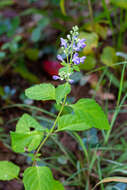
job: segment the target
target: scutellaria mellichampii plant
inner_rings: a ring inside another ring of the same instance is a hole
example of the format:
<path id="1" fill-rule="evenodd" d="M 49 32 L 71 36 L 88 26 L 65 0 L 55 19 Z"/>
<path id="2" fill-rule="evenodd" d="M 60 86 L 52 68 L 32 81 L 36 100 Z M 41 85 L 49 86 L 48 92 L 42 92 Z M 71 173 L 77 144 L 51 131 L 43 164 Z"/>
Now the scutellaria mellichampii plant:
<path id="1" fill-rule="evenodd" d="M 83 64 L 85 60 L 85 56 L 79 58 L 79 51 L 86 47 L 85 39 L 78 39 L 79 34 L 78 27 L 74 26 L 70 32 L 66 39 L 61 38 L 61 53 L 57 57 L 63 67 L 59 71 L 58 76 L 53 76 L 53 79 L 57 80 L 58 79 L 64 82 L 56 87 L 49 83 L 45 83 L 33 86 L 25 90 L 25 93 L 27 97 L 33 100 L 39 100 L 44 101 L 51 100 L 56 101 L 57 104 L 60 105 L 60 110 L 53 124 L 50 129 L 43 126 L 31 116 L 28 114 L 23 114 L 17 123 L 15 132 L 10 132 L 12 145 L 12 150 L 17 153 L 30 153 L 31 157 L 33 161 L 32 165 L 25 170 L 23 174 L 23 183 L 25 187 L 25 190 L 53 190 L 58 189 L 63 190 L 64 188 L 63 184 L 59 181 L 55 180 L 49 167 L 45 166 L 39 166 L 37 161 L 41 158 L 40 150 L 51 135 L 63 131 L 71 131 L 69 132 L 78 131 L 84 131 L 94 127 L 102 130 L 103 129 L 108 130 L 110 127 L 106 116 L 100 106 L 93 99 L 85 98 L 79 100 L 74 104 L 67 104 L 66 100 L 68 95 L 71 91 L 71 83 L 73 83 L 71 76 L 75 71 L 79 71 L 79 63 Z M 11 162 L 5 161 L 0 161 L 0 180 L 10 180 L 15 178 L 19 179 L 18 175 L 19 175 L 20 168 L 16 165 Z M 65 114 L 63 112 L 65 105 L 71 108 L 72 112 Z"/>

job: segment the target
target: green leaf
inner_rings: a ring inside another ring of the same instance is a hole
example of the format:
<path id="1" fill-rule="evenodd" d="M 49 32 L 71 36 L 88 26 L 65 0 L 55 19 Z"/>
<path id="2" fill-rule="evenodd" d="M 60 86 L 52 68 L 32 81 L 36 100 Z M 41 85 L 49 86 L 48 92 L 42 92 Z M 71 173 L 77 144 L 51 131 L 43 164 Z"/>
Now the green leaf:
<path id="1" fill-rule="evenodd" d="M 69 83 L 64 83 L 66 84 L 59 85 L 56 89 L 56 100 L 57 104 L 59 104 L 63 98 L 71 92 L 71 87 Z"/>
<path id="2" fill-rule="evenodd" d="M 11 20 L 11 27 L 7 32 L 8 37 L 12 37 L 15 33 L 20 24 L 20 18 L 21 17 L 17 16 L 12 19 Z M 20 42 L 14 39 L 16 38 L 18 37 L 15 37 L 11 39 L 13 39 L 12 41 L 14 42 L 10 45 L 17 46 L 12 44 L 15 42 Z M 16 50 L 15 49 L 17 48 L 14 47 L 14 53 Z M 21 36 L 20 35 L 20 37 L 21 37 Z"/>
<path id="3" fill-rule="evenodd" d="M 39 50 L 34 48 L 35 49 L 31 48 L 28 48 L 25 53 L 26 53 L 26 54 L 29 59 L 29 60 L 36 61 L 38 60 L 39 56 Z"/>
<path id="4" fill-rule="evenodd" d="M 65 7 L 65 3 L 64 0 L 60 0 L 60 4 L 61 12 L 64 14 L 62 15 L 66 15 Z"/>
<path id="5" fill-rule="evenodd" d="M 31 38 L 32 41 L 35 42 L 39 41 L 42 35 L 41 34 L 42 32 L 49 23 L 49 21 L 50 21 L 48 17 L 43 17 L 43 18 L 39 20 L 38 25 L 34 30 L 33 30 Z"/>
<path id="6" fill-rule="evenodd" d="M 63 131 L 67 130 L 72 131 L 81 131 L 86 130 L 90 128 L 91 128 L 89 124 L 90 123 L 85 122 L 87 121 L 85 120 L 83 115 L 82 112 L 79 112 L 79 114 L 67 114 L 60 117 L 58 121 L 58 131 Z"/>
<path id="7" fill-rule="evenodd" d="M 65 74 L 67 75 L 70 71 L 71 74 L 73 69 L 69 67 L 70 66 L 66 64 L 66 66 L 59 69 L 59 74 L 61 77 L 66 75 Z"/>
<path id="8" fill-rule="evenodd" d="M 20 133 L 18 132 L 11 132 L 11 134 L 12 148 L 15 152 L 20 153 L 25 152 L 26 150 L 30 152 L 31 151 L 36 149 L 39 145 L 43 137 L 44 133 L 39 131 L 33 131 L 31 132 Z"/>
<path id="9" fill-rule="evenodd" d="M 12 41 L 10 44 L 10 47 L 9 48 L 12 53 L 16 53 L 18 50 L 18 44 L 16 42 Z"/>
<path id="10" fill-rule="evenodd" d="M 30 167 L 26 169 L 23 175 L 23 181 L 25 188 L 25 190 L 55 190 L 53 189 L 54 183 L 53 185 L 54 181 L 51 170 L 47 167 L 41 166 L 33 166 L 35 167 Z"/>
<path id="11" fill-rule="evenodd" d="M 0 3 L 0 8 L 5 8 L 3 7 L 9 6 L 14 4 L 14 1 L 12 0 L 1 0 Z"/>
<path id="12" fill-rule="evenodd" d="M 0 180 L 11 180 L 18 177 L 20 169 L 19 167 L 11 162 L 5 161 L 0 161 Z"/>
<path id="13" fill-rule="evenodd" d="M 26 132 L 30 132 L 30 129 L 31 127 L 39 131 L 43 131 L 43 129 L 41 125 L 31 116 L 28 114 L 23 114 L 21 118 L 19 120 L 16 126 L 16 132 L 21 133 Z"/>
<path id="14" fill-rule="evenodd" d="M 27 16 L 32 14 L 32 15 L 36 14 L 40 15 L 38 14 L 42 14 L 42 10 L 40 9 L 32 8 L 28 8 L 30 9 L 26 9 L 22 11 L 23 12 L 19 14 L 22 16 Z"/>
<path id="15" fill-rule="evenodd" d="M 72 105 L 71 107 L 73 108 L 75 113 L 77 114 L 81 111 L 84 116 L 86 121 L 92 125 L 89 127 L 94 127 L 100 129 L 108 129 L 110 128 L 108 120 L 106 116 L 101 107 L 97 104 L 95 100 L 87 98 L 85 99 L 80 99 L 77 103 Z"/>
<path id="16" fill-rule="evenodd" d="M 116 53 L 114 48 L 108 46 L 104 48 L 101 56 L 101 62 L 106 65 L 109 66 L 113 66 L 113 64 L 115 64 L 117 60 L 117 58 Z"/>
<path id="17" fill-rule="evenodd" d="M 110 2 L 114 4 L 114 5 L 124 9 L 127 9 L 127 0 L 110 0 Z"/>
<path id="18" fill-rule="evenodd" d="M 83 64 L 79 64 L 81 65 L 79 67 L 84 70 L 88 71 L 94 68 L 96 64 L 96 60 L 94 56 L 90 55 L 88 56 L 86 56 L 86 58 Z"/>
<path id="19" fill-rule="evenodd" d="M 79 66 L 75 65 L 73 65 L 73 69 L 76 71 L 80 72 Z"/>
<path id="20" fill-rule="evenodd" d="M 55 88 L 52 84 L 44 83 L 43 84 L 37 85 L 36 85 L 25 90 L 25 95 L 29 98 L 35 100 L 55 100 Z"/>
<path id="21" fill-rule="evenodd" d="M 58 182 L 60 181 L 54 180 L 54 183 L 53 190 L 64 190 L 64 185 L 63 187 L 62 183 Z"/>
<path id="22" fill-rule="evenodd" d="M 44 134 L 44 130 L 43 128 L 34 118 L 27 114 L 23 114 L 23 115 L 19 120 L 16 126 L 16 132 L 11 132 L 12 149 L 16 152 L 25 152 L 26 150 L 31 151 L 36 149 L 40 143 L 42 139 Z M 32 132 L 31 130 L 32 128 Z"/>
<path id="23" fill-rule="evenodd" d="M 83 50 L 84 55 L 87 55 L 93 52 L 95 48 L 99 47 L 98 46 L 98 42 L 99 38 L 97 34 L 94 32 L 89 33 L 85 32 L 81 32 L 79 36 L 80 39 L 85 38 L 86 40 L 85 44 L 86 42 L 86 46 Z"/>
<path id="24" fill-rule="evenodd" d="M 104 21 L 98 20 L 98 22 L 95 22 L 94 25 L 94 30 L 93 29 L 93 25 L 92 27 L 91 23 L 86 23 L 83 28 L 86 30 L 91 32 L 94 31 L 99 35 L 102 39 L 106 39 L 108 31 L 108 27 L 106 26 Z"/>
<path id="25" fill-rule="evenodd" d="M 41 36 L 41 27 L 38 27 L 34 29 L 31 36 L 31 40 L 34 42 L 40 41 L 39 40 Z"/>
<path id="26" fill-rule="evenodd" d="M 12 42 L 7 42 L 9 43 L 5 43 L 3 44 L 1 49 L 4 50 L 8 49 L 10 47 L 10 43 Z"/>
<path id="27" fill-rule="evenodd" d="M 5 52 L 0 51 L 0 59 L 3 59 L 5 56 L 6 55 Z"/>
<path id="28" fill-rule="evenodd" d="M 106 116 L 101 108 L 94 100 L 90 99 L 81 99 L 75 104 L 71 105 L 71 106 L 74 110 L 74 114 L 71 114 L 65 115 L 59 118 L 58 123 L 58 131 L 68 130 L 75 131 L 80 131 L 89 129 L 94 127 L 100 129 L 109 129 L 110 127 Z"/>
<path id="29" fill-rule="evenodd" d="M 40 82 L 38 78 L 32 73 L 29 71 L 25 64 L 26 63 L 21 62 L 21 64 L 19 61 L 14 70 L 14 72 L 15 72 L 19 73 L 23 78 L 27 80 L 31 83 L 33 84 L 34 83 L 39 83 Z"/>

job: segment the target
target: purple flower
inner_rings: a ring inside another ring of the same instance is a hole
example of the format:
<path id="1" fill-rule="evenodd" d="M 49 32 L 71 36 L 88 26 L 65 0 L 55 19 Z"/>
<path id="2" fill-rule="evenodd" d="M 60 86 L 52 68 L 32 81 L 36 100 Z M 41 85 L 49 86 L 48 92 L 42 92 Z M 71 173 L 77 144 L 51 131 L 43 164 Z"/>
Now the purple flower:
<path id="1" fill-rule="evenodd" d="M 76 65 L 79 64 L 80 64 L 80 57 L 78 57 L 78 53 L 75 53 L 72 60 Z"/>
<path id="2" fill-rule="evenodd" d="M 86 56 L 84 56 L 80 58 L 80 63 L 84 63 L 84 61 L 86 58 Z"/>
<path id="3" fill-rule="evenodd" d="M 61 55 L 57 55 L 57 59 L 60 61 L 63 61 L 63 59 Z"/>
<path id="4" fill-rule="evenodd" d="M 77 45 L 75 43 L 73 44 L 73 48 L 75 51 L 79 51 L 87 45 L 83 42 L 87 41 L 84 39 L 79 39 Z"/>
<path id="5" fill-rule="evenodd" d="M 81 48 L 87 47 L 85 46 L 87 45 L 83 42 L 87 41 L 84 39 L 80 39 L 78 42 L 77 46 Z"/>
<path id="6" fill-rule="evenodd" d="M 61 38 L 60 37 L 61 42 L 61 46 L 65 46 L 63 47 L 67 48 L 67 43 L 65 39 Z"/>
<path id="7" fill-rule="evenodd" d="M 86 58 L 86 56 L 80 57 L 82 58 L 78 57 L 78 53 L 75 53 L 72 60 L 76 65 L 82 63 L 84 63 L 84 61 Z"/>
<path id="8" fill-rule="evenodd" d="M 79 48 L 75 45 L 77 44 L 73 43 L 73 50 L 78 51 L 79 51 Z"/>
<path id="9" fill-rule="evenodd" d="M 69 78 L 69 83 L 72 84 L 74 83 L 74 80 L 70 79 Z"/>
<path id="10" fill-rule="evenodd" d="M 60 77 L 56 75 L 53 75 L 53 79 L 56 80 L 60 79 Z"/>

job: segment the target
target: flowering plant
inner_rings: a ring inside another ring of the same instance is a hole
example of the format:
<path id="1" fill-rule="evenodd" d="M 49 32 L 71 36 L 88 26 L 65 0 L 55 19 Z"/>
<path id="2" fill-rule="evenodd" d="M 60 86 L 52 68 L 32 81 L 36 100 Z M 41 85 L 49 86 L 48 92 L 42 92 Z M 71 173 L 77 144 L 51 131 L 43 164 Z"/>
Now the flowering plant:
<path id="1" fill-rule="evenodd" d="M 15 132 L 10 132 L 11 136 L 12 148 L 16 153 L 20 153 L 30 152 L 31 157 L 34 163 L 24 171 L 23 176 L 23 183 L 25 187 L 25 190 L 55 190 L 59 188 L 60 190 L 64 190 L 64 186 L 61 182 L 54 179 L 51 171 L 49 167 L 45 166 L 39 166 L 37 161 L 39 160 L 41 156 L 40 151 L 50 136 L 61 131 L 68 131 L 72 132 L 79 131 L 84 131 L 94 127 L 98 129 L 103 129 L 108 130 L 110 127 L 106 116 L 100 106 L 92 99 L 84 98 L 79 100 L 74 104 L 67 104 L 66 100 L 67 96 L 71 91 L 71 85 L 72 81 L 71 76 L 75 70 L 79 72 L 79 64 L 84 62 L 85 56 L 79 58 L 78 52 L 86 46 L 85 39 L 78 39 L 78 27 L 76 26 L 72 28 L 72 29 L 66 39 L 61 38 L 61 54 L 57 56 L 63 66 L 59 71 L 59 75 L 52 78 L 56 79 L 65 80 L 65 83 L 61 84 L 56 87 L 49 83 L 45 83 L 38 85 L 33 86 L 25 90 L 25 93 L 28 98 L 34 100 L 39 100 L 43 101 L 50 100 L 56 101 L 57 104 L 60 105 L 60 111 L 55 119 L 54 123 L 50 129 L 48 129 L 44 126 L 43 126 L 31 116 L 28 114 L 23 114 L 17 123 Z M 1 161 L 0 164 L 0 180 L 10 180 L 15 178 L 20 180 L 19 175 L 20 168 L 16 165 L 11 162 L 5 161 Z M 71 108 L 72 112 L 65 114 L 63 112 L 65 105 Z"/>
<path id="2" fill-rule="evenodd" d="M 61 38 L 61 49 L 62 55 L 58 55 L 57 57 L 60 62 L 61 60 L 61 64 L 65 67 L 59 70 L 59 76 L 53 76 L 53 79 L 58 80 L 56 79 L 64 80 L 69 81 L 67 82 L 73 83 L 72 79 L 70 77 L 76 69 L 76 71 L 79 71 L 79 67 L 77 65 L 81 64 L 79 63 L 84 63 L 84 61 L 86 57 L 84 56 L 80 58 L 78 54 L 78 52 L 82 50 L 86 45 L 85 43 L 85 39 L 79 39 L 78 36 L 79 35 L 78 31 L 78 27 L 76 26 L 72 28 L 69 35 L 67 35 L 67 39 L 65 39 Z M 66 58 L 66 62 L 65 60 Z"/>

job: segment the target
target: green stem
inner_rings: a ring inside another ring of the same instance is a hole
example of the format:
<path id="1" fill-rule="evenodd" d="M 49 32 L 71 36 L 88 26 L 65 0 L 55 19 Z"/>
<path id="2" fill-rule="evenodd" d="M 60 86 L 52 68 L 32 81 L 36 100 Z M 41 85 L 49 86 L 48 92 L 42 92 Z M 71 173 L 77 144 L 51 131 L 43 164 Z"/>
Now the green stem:
<path id="1" fill-rule="evenodd" d="M 51 113 L 44 109 L 36 107 L 37 106 L 33 106 L 25 104 L 11 104 L 13 105 L 9 105 L 2 108 L 2 109 L 6 109 L 15 107 L 22 108 L 28 108 L 30 110 L 35 110 L 46 114 L 54 118 L 58 117 L 54 114 L 52 113 Z M 11 101 L 11 103 L 12 103 L 12 102 Z"/>
<path id="2" fill-rule="evenodd" d="M 109 10 L 108 6 L 107 8 L 106 0 L 102 0 L 102 4 L 105 12 L 106 14 L 107 19 L 109 23 L 110 27 L 112 31 L 113 34 L 114 31 L 114 30 L 111 18 Z M 113 35 L 113 39 L 115 43 L 115 36 Z"/>
<path id="3" fill-rule="evenodd" d="M 118 94 L 117 105 L 118 107 L 120 100 L 123 88 L 124 76 L 126 65 L 125 63 L 123 66 L 121 77 L 119 90 Z"/>
<path id="4" fill-rule="evenodd" d="M 98 156 L 97 168 L 98 168 L 99 180 L 100 182 L 102 179 L 102 174 L 100 162 L 100 158 Z M 102 182 L 101 186 L 101 190 L 104 190 L 104 186 Z"/>
<path id="5" fill-rule="evenodd" d="M 51 139 L 52 137 L 53 141 L 57 144 L 58 147 L 59 145 L 60 150 L 65 154 L 68 159 L 72 164 L 75 168 L 76 166 L 76 165 L 72 158 L 71 159 L 71 154 L 70 156 L 64 147 L 57 139 L 52 136 Z"/>
<path id="6" fill-rule="evenodd" d="M 34 156 L 35 160 L 34 158 L 33 167 L 36 163 L 36 159 L 37 155 L 42 147 L 43 147 L 44 143 L 46 142 L 49 137 L 53 132 L 56 126 L 58 120 L 62 112 L 65 105 L 66 100 L 67 96 L 67 94 L 64 98 L 64 100 L 62 104 L 61 108 L 57 117 L 54 123 L 54 124 L 47 135 L 37 149 Z"/>
<path id="7" fill-rule="evenodd" d="M 96 93 L 99 89 L 101 83 L 107 71 L 107 67 L 106 67 L 101 75 L 99 80 L 96 86 L 95 92 L 94 93 L 92 97 L 92 99 L 95 99 L 96 95 Z"/>
<path id="8" fill-rule="evenodd" d="M 121 107 L 123 104 L 127 96 L 127 94 L 125 94 L 125 95 L 121 101 L 121 104 L 120 101 L 121 97 L 123 88 L 124 75 L 126 66 L 126 62 L 123 66 L 121 77 L 119 90 L 118 95 L 117 104 L 116 109 L 111 122 L 111 126 L 110 129 L 107 133 L 105 139 L 105 145 L 107 143 L 110 136 L 111 131 L 115 122 L 116 118 L 120 111 Z"/>
<path id="9" fill-rule="evenodd" d="M 88 0 L 88 6 L 90 15 L 91 23 L 93 31 L 94 31 L 94 24 L 93 13 L 91 1 L 92 0 Z"/>
<path id="10" fill-rule="evenodd" d="M 109 140 L 110 134 L 111 132 L 116 119 L 116 118 L 120 111 L 120 109 L 122 105 L 126 99 L 127 97 L 127 92 L 121 101 L 120 105 L 116 107 L 116 109 L 111 122 L 110 129 L 109 131 L 108 129 L 108 131 L 105 138 L 104 145 L 107 144 L 108 140 Z"/>
<path id="11" fill-rule="evenodd" d="M 118 50 L 120 50 L 122 46 L 123 36 L 122 34 L 124 30 L 123 21 L 123 14 L 124 12 L 122 8 L 120 11 L 120 25 L 118 38 L 117 45 Z"/>
<path id="12" fill-rule="evenodd" d="M 83 150 L 85 156 L 87 161 L 88 171 L 86 173 L 87 180 L 86 181 L 86 190 L 89 190 L 90 186 L 90 184 L 89 180 L 90 182 L 89 177 L 89 158 L 88 154 L 87 149 L 84 144 L 81 138 L 78 134 L 79 133 L 73 132 L 74 135 L 78 141 Z"/>
<path id="13" fill-rule="evenodd" d="M 15 57 L 14 58 L 8 65 L 7 63 L 7 65 L 4 69 L 0 74 L 0 78 L 1 77 L 5 74 L 7 73 L 7 72 L 13 65 L 16 61 L 17 60 L 17 56 Z"/>
<path id="14" fill-rule="evenodd" d="M 87 150 L 81 138 L 78 134 L 77 132 L 73 132 L 74 135 L 77 139 L 79 143 L 82 148 L 87 161 L 87 163 L 89 163 L 89 159 Z"/>

